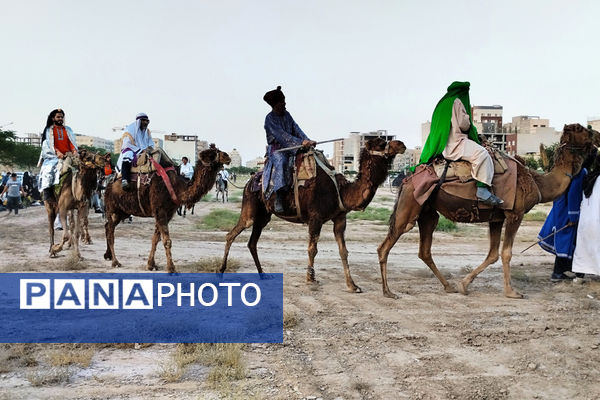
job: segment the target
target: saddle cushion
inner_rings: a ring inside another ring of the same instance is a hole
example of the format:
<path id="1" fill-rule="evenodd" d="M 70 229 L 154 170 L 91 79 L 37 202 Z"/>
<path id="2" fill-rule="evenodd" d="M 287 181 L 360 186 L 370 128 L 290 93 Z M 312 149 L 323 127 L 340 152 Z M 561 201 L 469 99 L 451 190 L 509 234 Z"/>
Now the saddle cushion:
<path id="1" fill-rule="evenodd" d="M 451 161 L 447 171 L 445 179 L 448 180 L 451 178 L 457 178 L 464 182 L 468 180 L 472 179 L 471 170 L 471 164 L 467 161 L 459 160 L 457 161 Z M 492 159 L 494 166 L 494 174 L 503 174 L 508 168 L 508 166 L 504 156 L 500 151 L 492 147 L 486 146 L 486 148 Z M 436 175 L 441 178 L 447 161 L 442 157 L 438 157 L 433 161 L 433 165 Z"/>
<path id="2" fill-rule="evenodd" d="M 132 166 L 131 171 L 133 173 L 148 173 L 156 171 L 154 166 L 148 157 L 148 154 L 144 151 L 139 155 L 136 166 Z M 149 154 L 153 159 L 163 167 L 174 166 L 173 162 L 167 154 L 161 148 L 155 149 Z"/>
<path id="3" fill-rule="evenodd" d="M 505 202 L 499 208 L 509 210 L 513 209 L 516 195 L 517 165 L 515 160 L 508 158 L 503 160 L 507 169 L 501 173 L 495 173 L 492 183 L 492 189 L 496 196 L 500 197 Z M 420 205 L 424 204 L 432 193 L 440 178 L 432 164 L 422 165 L 417 166 L 414 174 L 406 178 L 403 183 L 411 182 L 414 188 L 414 198 Z M 460 172 L 461 176 L 447 177 L 439 189 L 453 196 L 477 202 L 476 191 L 477 193 L 476 181 L 471 178 L 470 169 L 470 164 L 466 163 L 469 167 L 467 176 L 465 172 Z M 492 207 L 479 203 L 479 208 L 490 208 Z M 459 166 L 459 168 L 464 168 L 464 166 Z M 464 169 L 459 169 L 459 171 L 464 171 Z"/>

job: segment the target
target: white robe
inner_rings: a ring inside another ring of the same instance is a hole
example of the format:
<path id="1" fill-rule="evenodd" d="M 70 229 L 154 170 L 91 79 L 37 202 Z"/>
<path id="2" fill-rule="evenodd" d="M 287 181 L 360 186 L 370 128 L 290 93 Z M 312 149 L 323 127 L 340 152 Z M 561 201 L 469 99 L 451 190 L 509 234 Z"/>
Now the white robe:
<path id="1" fill-rule="evenodd" d="M 450 131 L 447 144 L 442 154 L 447 160 L 464 160 L 470 162 L 472 166 L 471 171 L 473 178 L 490 186 L 491 186 L 494 173 L 494 169 L 493 162 L 490 155 L 484 147 L 469 139 L 467 134 L 462 131 L 468 132 L 471 124 L 469 116 L 462 102 L 457 97 L 453 105 Z"/>
<path id="2" fill-rule="evenodd" d="M 583 197 L 580 210 L 580 216 L 577 229 L 577 234 L 576 245 L 573 258 L 572 271 L 578 273 L 600 275 L 600 248 L 597 243 L 597 239 L 600 235 L 600 179 L 597 179 L 594 184 L 593 192 L 589 198 Z"/>
<path id="3" fill-rule="evenodd" d="M 121 146 L 121 152 L 117 164 L 117 169 L 120 171 L 124 160 L 132 162 L 134 158 L 134 153 L 138 155 L 147 148 L 153 148 L 154 144 L 149 129 L 143 130 L 140 129 L 140 121 L 139 119 L 126 127 L 125 132 L 130 135 L 124 134 Z M 131 139 L 131 138 L 133 138 L 133 143 Z"/>
<path id="4" fill-rule="evenodd" d="M 59 159 L 56 153 L 54 145 L 54 141 L 53 126 L 46 129 L 45 134 L 46 139 L 42 142 L 38 166 L 41 165 L 40 174 L 41 179 L 40 190 L 43 190 L 59 183 L 60 176 L 60 172 L 62 165 L 62 160 Z M 71 128 L 67 126 L 65 126 L 68 138 L 75 148 L 77 149 L 76 138 Z"/>

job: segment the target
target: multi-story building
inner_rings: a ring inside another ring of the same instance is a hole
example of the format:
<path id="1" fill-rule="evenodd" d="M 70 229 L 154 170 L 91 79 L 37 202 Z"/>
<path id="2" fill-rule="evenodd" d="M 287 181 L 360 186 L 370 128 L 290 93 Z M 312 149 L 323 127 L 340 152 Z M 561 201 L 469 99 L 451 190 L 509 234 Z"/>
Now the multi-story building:
<path id="1" fill-rule="evenodd" d="M 402 154 L 397 155 L 394 160 L 392 164 L 392 169 L 396 171 L 405 171 L 409 168 L 414 166 L 418 164 L 422 150 L 422 147 L 417 147 L 413 149 L 408 149 Z"/>
<path id="2" fill-rule="evenodd" d="M 238 151 L 234 147 L 232 151 L 228 153 L 230 157 L 231 161 L 229 165 L 231 167 L 241 167 L 242 165 L 242 161 L 241 156 Z"/>
<path id="3" fill-rule="evenodd" d="M 588 118 L 588 120 L 587 122 L 590 127 L 591 125 L 591 128 L 597 131 L 600 131 L 600 118 Z"/>
<path id="4" fill-rule="evenodd" d="M 359 159 L 360 153 L 367 141 L 373 138 L 380 137 L 388 141 L 395 139 L 395 135 L 388 135 L 387 130 L 379 130 L 365 133 L 357 132 L 350 132 L 350 136 L 342 141 L 334 142 L 333 159 L 333 165 L 338 172 L 349 171 L 359 171 Z"/>
<path id="5" fill-rule="evenodd" d="M 182 157 L 187 157 L 189 161 L 192 165 L 195 165 L 198 155 L 198 135 L 179 135 L 175 133 L 171 133 L 170 135 L 164 135 L 163 148 L 164 150 L 174 162 L 181 163 Z"/>
<path id="6" fill-rule="evenodd" d="M 549 126 L 549 120 L 540 118 L 539 116 L 534 116 L 521 115 L 512 118 L 512 122 L 503 125 L 503 130 L 506 135 L 507 146 L 506 151 L 510 154 L 525 155 L 523 156 L 532 155 L 537 156 L 539 153 L 539 147 L 541 143 L 547 146 L 551 145 L 559 141 L 561 132 Z"/>
<path id="7" fill-rule="evenodd" d="M 264 168 L 265 160 L 265 158 L 263 157 L 257 157 L 254 159 L 250 160 L 246 162 L 245 166 L 248 168 L 258 168 L 259 170 Z"/>
<path id="8" fill-rule="evenodd" d="M 41 147 L 41 135 L 36 133 L 26 133 L 24 137 L 18 136 L 15 137 L 16 142 L 26 144 L 37 147 Z"/>
<path id="9" fill-rule="evenodd" d="M 507 145 L 506 133 L 503 132 L 502 125 L 502 115 L 503 107 L 500 105 L 494 105 L 490 106 L 472 106 L 472 120 L 479 134 L 484 136 L 486 140 L 494 145 L 505 152 Z"/>
<path id="10" fill-rule="evenodd" d="M 84 135 L 80 134 L 76 134 L 76 141 L 78 146 L 82 145 L 99 148 L 103 149 L 108 152 L 112 152 L 114 149 L 114 145 L 112 140 L 106 139 L 94 136 Z"/>
<path id="11" fill-rule="evenodd" d="M 421 144 L 423 147 L 425 143 L 430 132 L 431 126 L 431 122 L 429 121 L 426 122 L 421 124 Z"/>

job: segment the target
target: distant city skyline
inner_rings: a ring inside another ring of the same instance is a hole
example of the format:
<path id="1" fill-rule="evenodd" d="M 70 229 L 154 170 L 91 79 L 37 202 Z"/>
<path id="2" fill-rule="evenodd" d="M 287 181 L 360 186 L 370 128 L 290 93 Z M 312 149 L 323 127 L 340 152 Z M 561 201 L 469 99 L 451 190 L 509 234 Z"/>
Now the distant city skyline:
<path id="1" fill-rule="evenodd" d="M 507 1 L 499 3 L 454 2 L 348 1 L 239 1 L 211 2 L 117 1 L 89 2 L 59 1 L 4 2 L 0 39 L 3 61 L 0 104 L 0 126 L 15 121 L 7 128 L 22 134 L 41 131 L 50 110 L 58 107 L 66 109 L 66 123 L 79 133 L 114 140 L 119 136 L 111 128 L 129 124 L 140 110 L 149 114 L 151 130 L 197 136 L 202 140 L 215 143 L 225 151 L 237 148 L 244 162 L 265 153 L 264 117 L 271 109 L 261 100 L 264 93 L 281 84 L 290 111 L 301 127 L 314 141 L 346 136 L 351 131 L 386 130 L 412 148 L 421 143 L 421 123 L 431 118 L 432 111 L 452 80 L 470 80 L 472 105 L 504 105 L 504 116 L 540 115 L 560 130 L 565 123 L 586 123 L 587 118 L 600 115 L 600 81 L 597 77 L 598 56 L 596 27 L 600 3 L 581 1 Z M 331 156 L 331 145 L 322 147 Z"/>

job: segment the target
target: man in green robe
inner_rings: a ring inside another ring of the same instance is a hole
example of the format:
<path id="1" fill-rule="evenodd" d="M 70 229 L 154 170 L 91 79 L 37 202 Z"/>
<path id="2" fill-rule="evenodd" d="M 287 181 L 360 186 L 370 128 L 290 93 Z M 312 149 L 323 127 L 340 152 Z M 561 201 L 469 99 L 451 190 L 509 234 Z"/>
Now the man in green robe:
<path id="1" fill-rule="evenodd" d="M 432 115 L 430 132 L 420 158 L 420 163 L 428 163 L 441 154 L 449 161 L 464 160 L 470 162 L 472 176 L 477 182 L 477 200 L 489 205 L 496 206 L 503 204 L 503 200 L 494 195 L 490 190 L 494 173 L 493 161 L 485 148 L 480 144 L 476 129 L 472 122 L 469 94 L 470 82 L 453 82 L 448 88 L 447 92 L 438 103 Z"/>

